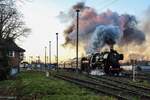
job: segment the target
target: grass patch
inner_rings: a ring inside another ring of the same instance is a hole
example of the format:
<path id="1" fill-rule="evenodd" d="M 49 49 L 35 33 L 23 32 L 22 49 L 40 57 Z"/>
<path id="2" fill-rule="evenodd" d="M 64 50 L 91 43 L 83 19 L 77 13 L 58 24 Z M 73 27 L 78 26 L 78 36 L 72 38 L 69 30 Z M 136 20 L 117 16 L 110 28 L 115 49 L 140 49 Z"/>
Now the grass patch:
<path id="1" fill-rule="evenodd" d="M 49 78 L 45 77 L 45 73 L 38 72 L 32 71 L 28 72 L 22 72 L 17 76 L 16 80 L 11 80 L 1 81 L 0 84 L 0 89 L 4 91 L 3 92 L 7 93 L 7 95 L 10 95 L 9 92 L 10 90 L 13 91 L 13 94 L 10 94 L 16 96 L 22 100 L 34 100 L 32 99 L 41 100 L 114 100 L 114 98 L 105 96 L 99 96 L 89 90 L 85 89 L 73 84 L 67 82 L 62 80 L 60 80 L 51 76 Z M 7 89 L 8 91 L 6 91 L 6 87 Z"/>
<path id="2" fill-rule="evenodd" d="M 47 96 L 42 98 L 41 100 L 113 100 L 115 99 L 110 97 L 104 96 L 102 97 L 98 96 L 94 96 L 88 95 L 84 96 L 74 95 L 50 95 L 52 96 Z"/>

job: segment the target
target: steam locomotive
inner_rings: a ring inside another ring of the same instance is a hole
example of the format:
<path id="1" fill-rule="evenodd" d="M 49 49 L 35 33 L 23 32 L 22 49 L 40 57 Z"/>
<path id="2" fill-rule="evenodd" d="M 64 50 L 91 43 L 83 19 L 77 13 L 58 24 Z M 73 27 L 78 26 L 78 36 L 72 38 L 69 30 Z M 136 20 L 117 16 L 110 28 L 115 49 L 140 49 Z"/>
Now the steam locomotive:
<path id="1" fill-rule="evenodd" d="M 99 53 L 95 53 L 86 57 L 82 57 L 80 61 L 80 70 L 81 72 L 85 72 L 89 73 L 91 70 L 95 70 L 96 69 L 100 70 L 100 69 L 104 71 L 105 75 L 106 74 L 112 75 L 117 74 L 117 75 L 121 72 L 122 68 L 121 70 L 119 61 L 122 60 L 123 60 L 123 54 L 119 54 L 116 50 L 112 49 L 109 50 L 111 51 L 107 51 Z"/>

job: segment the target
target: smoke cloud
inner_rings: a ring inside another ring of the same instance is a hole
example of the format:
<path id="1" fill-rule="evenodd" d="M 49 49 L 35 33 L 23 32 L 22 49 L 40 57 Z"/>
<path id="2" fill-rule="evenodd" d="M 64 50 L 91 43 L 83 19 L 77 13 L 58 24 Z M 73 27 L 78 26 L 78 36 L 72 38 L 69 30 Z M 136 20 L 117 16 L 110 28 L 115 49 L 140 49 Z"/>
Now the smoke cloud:
<path id="1" fill-rule="evenodd" d="M 106 44 L 109 45 L 113 45 L 118 42 L 116 41 L 122 36 L 122 32 L 120 31 L 119 27 L 111 25 L 107 26 L 109 25 L 98 25 L 100 26 L 96 27 L 96 29 L 91 38 L 91 42 L 88 48 L 87 47 L 87 51 L 88 53 L 92 52 L 96 52 L 94 51 L 98 49 L 97 48 L 105 46 Z"/>
<path id="2" fill-rule="evenodd" d="M 73 6 L 72 7 L 68 13 L 64 16 L 64 12 L 61 12 L 59 16 L 59 18 L 68 18 L 68 15 L 71 21 L 72 21 L 70 26 L 65 29 L 64 34 L 66 40 L 64 44 L 64 46 L 66 46 L 70 44 L 74 46 L 75 46 L 76 36 L 76 14 L 75 10 L 78 9 L 80 9 L 79 28 L 79 42 L 82 44 L 84 44 L 84 48 L 87 53 L 95 52 L 97 49 L 101 49 L 106 45 L 112 45 L 116 44 L 122 46 L 132 43 L 137 44 L 142 44 L 145 40 L 145 34 L 140 30 L 137 27 L 138 22 L 137 21 L 134 15 L 124 14 L 120 15 L 116 12 L 113 12 L 110 10 L 105 11 L 107 12 L 97 13 L 95 9 L 87 6 L 83 3 L 85 2 L 80 2 Z M 64 20 L 64 22 L 66 21 L 68 20 Z"/>
<path id="3" fill-rule="evenodd" d="M 146 9 L 145 14 L 143 20 L 145 21 L 142 21 L 142 30 L 148 35 L 150 35 L 150 19 L 149 21 L 150 17 L 150 5 L 147 10 Z"/>

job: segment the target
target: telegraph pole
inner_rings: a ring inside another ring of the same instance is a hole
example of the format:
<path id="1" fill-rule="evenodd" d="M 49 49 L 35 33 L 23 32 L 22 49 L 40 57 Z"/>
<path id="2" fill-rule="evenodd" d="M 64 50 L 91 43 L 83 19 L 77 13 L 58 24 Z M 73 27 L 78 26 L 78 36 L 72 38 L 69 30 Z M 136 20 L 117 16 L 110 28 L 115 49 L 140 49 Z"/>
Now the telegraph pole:
<path id="1" fill-rule="evenodd" d="M 77 27 L 76 25 L 77 29 L 76 27 L 77 31 L 77 35 L 76 38 L 77 38 L 76 43 L 76 71 L 78 71 L 78 39 L 79 35 L 78 37 L 79 31 L 79 14 L 80 10 L 78 9 L 76 10 L 77 16 Z"/>
<path id="2" fill-rule="evenodd" d="M 56 33 L 56 49 L 57 61 L 57 72 L 58 70 L 58 33 Z"/>

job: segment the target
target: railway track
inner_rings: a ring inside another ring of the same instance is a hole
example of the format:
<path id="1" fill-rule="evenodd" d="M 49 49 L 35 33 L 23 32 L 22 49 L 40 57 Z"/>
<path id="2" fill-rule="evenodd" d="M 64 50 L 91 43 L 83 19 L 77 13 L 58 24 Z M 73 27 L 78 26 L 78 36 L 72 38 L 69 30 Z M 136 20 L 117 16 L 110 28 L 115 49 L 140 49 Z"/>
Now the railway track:
<path id="1" fill-rule="evenodd" d="M 98 92 L 111 96 L 112 96 L 120 100 L 130 100 L 135 99 L 146 100 L 150 100 L 150 96 L 145 94 L 140 94 L 143 92 L 136 92 L 126 88 L 127 87 L 121 88 L 123 87 L 117 87 L 116 85 L 112 85 L 110 82 L 109 85 L 107 81 L 107 85 L 105 81 L 98 81 L 97 79 L 93 79 L 90 77 L 91 78 L 87 77 L 90 79 L 82 79 L 72 76 L 71 77 L 66 75 L 64 75 L 56 74 L 55 77 L 62 79 L 66 81 L 69 81 L 70 82 L 84 87 Z"/>
<path id="2" fill-rule="evenodd" d="M 150 88 L 141 86 L 134 85 L 121 80 L 117 80 L 112 77 L 112 78 L 104 76 L 103 78 L 103 76 L 99 77 L 91 76 L 87 76 L 90 78 L 94 79 L 95 81 L 99 81 L 104 83 L 107 84 L 117 87 L 128 90 L 129 91 L 135 92 L 140 95 L 145 96 L 146 96 L 150 97 Z"/>
<path id="3" fill-rule="evenodd" d="M 138 73 L 135 77 L 140 80 L 145 80 L 149 82 L 150 82 L 150 75 L 149 77 L 145 75 L 139 74 Z M 130 75 L 130 78 L 132 78 L 132 75 Z"/>
<path id="4" fill-rule="evenodd" d="M 140 80 L 145 80 L 149 82 L 150 82 L 150 74 L 148 73 L 143 73 L 145 72 L 141 73 L 143 72 L 139 72 L 135 74 L 137 75 L 135 77 Z M 123 74 L 125 74 L 127 78 L 132 78 L 132 72 L 126 72 Z"/>

